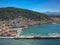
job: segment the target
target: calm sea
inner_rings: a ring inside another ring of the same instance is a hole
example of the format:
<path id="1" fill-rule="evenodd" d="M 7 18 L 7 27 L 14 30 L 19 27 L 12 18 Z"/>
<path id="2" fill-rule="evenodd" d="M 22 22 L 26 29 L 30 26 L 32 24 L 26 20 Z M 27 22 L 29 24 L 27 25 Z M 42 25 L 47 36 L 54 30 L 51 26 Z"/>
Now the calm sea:
<path id="1" fill-rule="evenodd" d="M 18 40 L 14 39 L 0 39 L 0 45 L 60 45 L 60 39 L 16 39 Z M 50 33 L 60 33 L 60 24 L 42 24 L 44 25 L 39 25 L 31 26 L 22 30 L 24 31 L 20 34 L 27 35 L 37 35 L 35 34 L 42 35 L 48 35 Z"/>

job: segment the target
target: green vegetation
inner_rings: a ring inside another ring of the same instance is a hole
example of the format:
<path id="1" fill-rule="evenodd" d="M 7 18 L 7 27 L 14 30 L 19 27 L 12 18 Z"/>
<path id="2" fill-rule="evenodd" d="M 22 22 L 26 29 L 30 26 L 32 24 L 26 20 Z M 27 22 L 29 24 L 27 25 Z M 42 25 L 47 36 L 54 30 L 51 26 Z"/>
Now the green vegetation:
<path id="1" fill-rule="evenodd" d="M 49 19 L 49 17 L 45 14 L 37 12 L 31 10 L 18 8 L 11 7 L 7 7 L 5 8 L 0 8 L 0 19 L 4 20 L 15 19 L 19 17 L 19 18 L 22 17 L 33 20 L 42 20 Z"/>

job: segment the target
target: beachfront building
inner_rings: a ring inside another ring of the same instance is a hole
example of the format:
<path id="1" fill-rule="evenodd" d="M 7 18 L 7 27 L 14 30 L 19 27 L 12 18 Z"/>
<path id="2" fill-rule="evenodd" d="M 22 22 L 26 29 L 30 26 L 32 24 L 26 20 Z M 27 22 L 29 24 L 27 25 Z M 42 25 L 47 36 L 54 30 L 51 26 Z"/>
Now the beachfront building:
<path id="1" fill-rule="evenodd" d="M 21 34 L 23 28 L 21 27 L 17 27 L 17 26 L 12 29 L 16 31 L 16 36 L 14 37 L 19 37 Z"/>
<path id="2" fill-rule="evenodd" d="M 0 36 L 8 37 L 12 36 L 16 36 L 16 31 L 15 30 L 11 30 L 9 27 L 4 24 L 3 24 L 1 25 L 0 26 Z"/>

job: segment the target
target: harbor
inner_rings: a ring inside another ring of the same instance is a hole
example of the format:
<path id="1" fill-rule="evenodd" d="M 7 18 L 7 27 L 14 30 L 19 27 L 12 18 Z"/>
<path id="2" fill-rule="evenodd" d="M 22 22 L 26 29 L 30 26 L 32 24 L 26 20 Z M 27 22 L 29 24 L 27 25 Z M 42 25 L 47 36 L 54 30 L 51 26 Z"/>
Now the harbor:
<path id="1" fill-rule="evenodd" d="M 50 36 L 52 37 L 46 36 L 22 36 L 24 35 L 17 37 L 0 37 L 0 39 L 60 39 L 60 37 L 56 37 Z"/>
<path id="2" fill-rule="evenodd" d="M 23 35 L 20 33 L 24 30 L 23 29 L 22 27 L 15 27 L 11 29 L 9 27 L 5 26 L 5 25 L 4 23 L 1 27 L 0 25 L 0 30 L 1 34 L 0 32 L 0 38 L 2 38 L 3 40 L 3 38 L 7 39 L 11 38 L 9 39 L 60 39 L 60 34 L 58 33 L 50 33 L 47 35 L 38 35 L 40 34 L 36 35 L 35 34 L 33 35 Z"/>
<path id="3" fill-rule="evenodd" d="M 60 39 L 60 34 L 52 33 L 54 34 L 48 34 L 47 36 L 45 35 L 19 35 L 19 34 L 18 32 L 17 36 L 11 37 L 2 37 L 0 36 L 1 39 L 5 38 L 6 39 Z"/>

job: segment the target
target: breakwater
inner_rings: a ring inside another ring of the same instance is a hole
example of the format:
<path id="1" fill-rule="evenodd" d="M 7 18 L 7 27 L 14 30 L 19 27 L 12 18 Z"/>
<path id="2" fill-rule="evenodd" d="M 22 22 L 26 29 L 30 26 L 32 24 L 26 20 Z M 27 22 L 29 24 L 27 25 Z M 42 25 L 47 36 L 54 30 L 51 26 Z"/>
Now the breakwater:
<path id="1" fill-rule="evenodd" d="M 33 36 L 35 35 L 32 36 L 28 35 L 30 36 L 26 36 L 22 35 L 18 37 L 0 37 L 0 38 L 4 39 L 2 38 L 10 39 L 8 38 L 15 39 L 60 39 L 60 36 L 41 36 L 37 35 Z"/>

